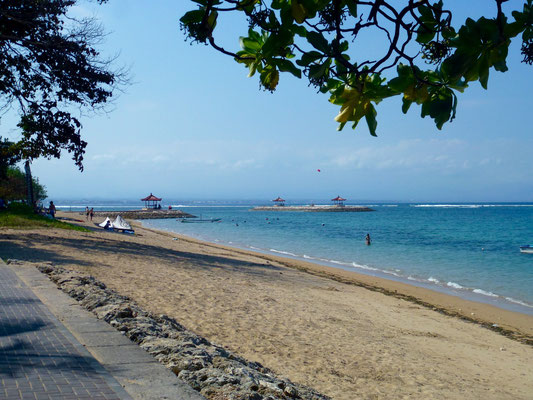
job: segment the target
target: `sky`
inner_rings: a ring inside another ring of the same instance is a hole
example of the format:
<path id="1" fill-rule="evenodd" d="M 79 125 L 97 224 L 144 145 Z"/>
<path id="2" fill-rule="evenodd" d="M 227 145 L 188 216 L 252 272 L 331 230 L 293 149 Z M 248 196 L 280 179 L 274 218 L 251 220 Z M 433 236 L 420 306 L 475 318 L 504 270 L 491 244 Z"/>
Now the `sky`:
<path id="1" fill-rule="evenodd" d="M 339 133 L 334 118 L 340 108 L 329 103 L 327 95 L 318 93 L 304 81 L 282 74 L 278 89 L 274 94 L 260 90 L 257 77 L 247 78 L 248 70 L 207 46 L 190 44 L 179 29 L 179 18 L 195 5 L 189 1 L 152 1 L 149 6 L 142 0 L 112 0 L 103 6 L 82 2 L 72 11 L 75 16 L 95 16 L 109 33 L 101 48 L 104 55 L 119 55 L 115 64 L 129 67 L 132 82 L 115 100 L 108 112 L 82 118 L 84 139 L 88 142 L 83 172 L 79 171 L 67 153 L 59 160 L 38 159 L 32 163 L 32 171 L 46 187 L 51 199 L 140 199 L 151 192 L 160 197 L 187 200 L 230 199 L 327 199 L 340 195 L 351 201 L 462 202 L 533 201 L 533 128 L 531 123 L 533 83 L 533 67 L 520 63 L 519 43 L 512 44 L 506 73 L 491 72 L 488 92 L 475 83 L 464 94 L 460 94 L 457 118 L 439 131 L 431 119 L 420 119 L 420 109 L 414 104 L 407 115 L 402 114 L 400 98 L 387 99 L 378 105 L 378 138 L 370 136 L 364 120 L 354 132 L 348 125 Z M 450 1 L 455 10 L 454 21 L 459 22 L 472 13 L 493 16 L 496 10 L 492 1 L 473 0 L 468 2 Z M 231 19 L 227 25 L 219 25 L 222 41 L 229 49 L 238 50 L 238 37 L 246 33 L 246 27 Z M 370 37 L 357 44 L 359 52 L 371 52 L 381 40 Z M 521 0 L 512 0 L 505 4 L 507 8 L 520 6 Z"/>

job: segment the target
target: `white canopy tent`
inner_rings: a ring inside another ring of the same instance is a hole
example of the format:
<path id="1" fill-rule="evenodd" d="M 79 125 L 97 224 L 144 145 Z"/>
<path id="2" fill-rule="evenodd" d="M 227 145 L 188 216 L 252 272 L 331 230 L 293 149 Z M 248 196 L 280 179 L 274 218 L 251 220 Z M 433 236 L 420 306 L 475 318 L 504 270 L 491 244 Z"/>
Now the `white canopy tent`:
<path id="1" fill-rule="evenodd" d="M 113 226 L 112 225 L 112 221 L 108 218 L 110 217 L 106 217 L 106 218 L 102 223 L 98 224 L 100 227 L 105 228 L 106 226 L 109 227 Z M 108 225 L 109 223 L 109 226 Z"/>
<path id="2" fill-rule="evenodd" d="M 114 221 L 111 221 L 109 217 L 105 217 L 107 218 L 101 223 L 97 225 L 99 226 L 106 229 L 110 229 L 122 231 L 128 233 L 132 233 L 134 232 L 130 224 L 125 221 L 119 214 Z"/>
<path id="3" fill-rule="evenodd" d="M 117 229 L 126 230 L 132 230 L 131 226 L 119 215 L 118 215 L 115 220 L 112 224 L 113 228 Z"/>

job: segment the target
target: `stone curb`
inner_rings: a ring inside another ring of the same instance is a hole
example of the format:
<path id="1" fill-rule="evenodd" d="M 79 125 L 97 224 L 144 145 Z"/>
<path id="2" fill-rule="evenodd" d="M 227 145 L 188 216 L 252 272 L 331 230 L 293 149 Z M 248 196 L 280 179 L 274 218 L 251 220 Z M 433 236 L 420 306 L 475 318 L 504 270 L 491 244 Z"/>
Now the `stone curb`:
<path id="1" fill-rule="evenodd" d="M 105 321 L 143 349 L 168 368 L 184 381 L 207 398 L 213 400 L 290 400 L 294 399 L 309 400 L 329 400 L 329 397 L 322 394 L 309 387 L 292 382 L 285 378 L 276 376 L 274 372 L 256 362 L 251 362 L 227 350 L 188 330 L 171 317 L 164 315 L 157 315 L 143 310 L 134 301 L 107 288 L 105 284 L 88 275 L 47 264 L 41 264 L 37 268 L 49 277 L 59 288 L 79 302 L 80 305 L 91 311 L 101 320 Z M 107 358 L 120 359 L 120 354 L 106 350 L 104 354 L 96 354 L 106 363 Z"/>
<path id="2" fill-rule="evenodd" d="M 75 343 L 80 342 L 77 348 L 82 354 L 90 353 L 99 363 L 95 362 L 95 368 L 103 368 L 113 376 L 116 381 L 108 379 L 108 384 L 126 399 L 143 400 L 173 399 L 186 400 L 202 400 L 206 399 L 177 377 L 141 348 L 108 324 L 98 319 L 94 315 L 80 306 L 78 302 L 61 291 L 48 277 L 37 270 L 34 265 L 13 262 L 8 266 L 22 280 L 49 309 L 63 325 L 64 332 L 73 338 Z"/>

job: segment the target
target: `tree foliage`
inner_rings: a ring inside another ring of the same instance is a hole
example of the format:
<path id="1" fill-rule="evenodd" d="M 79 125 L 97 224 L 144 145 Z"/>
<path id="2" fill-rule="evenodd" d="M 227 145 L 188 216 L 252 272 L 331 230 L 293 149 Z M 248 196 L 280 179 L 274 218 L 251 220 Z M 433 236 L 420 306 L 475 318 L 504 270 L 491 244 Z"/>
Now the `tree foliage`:
<path id="1" fill-rule="evenodd" d="M 0 198 L 6 201 L 19 200 L 25 200 L 27 197 L 27 189 L 25 173 L 19 168 L 15 166 L 11 166 L 7 168 L 5 177 L 0 184 Z M 39 183 L 38 178 L 32 177 L 34 199 L 36 203 L 47 198 L 47 194 L 45 187 Z"/>
<path id="2" fill-rule="evenodd" d="M 8 148 L 3 150 L 3 157 L 18 157 L 33 159 L 41 156 L 59 158 L 62 150 L 67 150 L 72 156 L 77 166 L 81 169 L 86 143 L 81 137 L 81 126 L 79 114 L 101 108 L 110 99 L 117 84 L 122 78 L 121 74 L 110 70 L 110 60 L 102 59 L 95 47 L 102 38 L 101 28 L 91 19 L 74 19 L 68 16 L 69 9 L 76 4 L 76 0 L 1 0 L 0 6 L 0 107 L 4 113 L 13 109 L 19 116 L 20 140 L 14 140 Z"/>
<path id="3" fill-rule="evenodd" d="M 457 93 L 465 90 L 471 82 L 478 81 L 486 90 L 491 69 L 502 72 L 507 70 L 506 60 L 511 39 L 521 35 L 524 62 L 533 64 L 533 0 L 525 0 L 521 8 L 505 12 L 502 5 L 508 0 L 493 0 L 494 15 L 475 19 L 469 18 L 459 27 L 452 25 L 452 11 L 445 8 L 443 0 L 413 0 L 397 1 L 375 0 L 191 0 L 198 6 L 184 15 L 180 21 L 182 29 L 190 40 L 211 45 L 215 49 L 230 56 L 248 68 L 250 77 L 258 73 L 262 88 L 272 91 L 276 89 L 281 72 L 287 72 L 299 78 L 303 76 L 320 91 L 330 95 L 329 101 L 341 108 L 335 119 L 341 129 L 349 122 L 354 129 L 363 117 L 372 135 L 377 135 L 376 105 L 384 99 L 394 96 L 402 96 L 402 110 L 405 114 L 414 103 L 420 107 L 422 117 L 429 116 L 440 130 L 445 122 L 454 120 L 457 106 Z M 227 14 L 236 14 L 247 20 L 249 31 L 240 38 L 240 51 L 229 51 L 216 42 L 216 24 Z M 381 57 L 367 58 L 357 50 L 358 43 L 371 35 L 381 37 L 384 44 Z"/>
<path id="4" fill-rule="evenodd" d="M 7 176 L 8 167 L 13 165 L 20 161 L 20 155 L 12 152 L 11 150 L 14 143 L 6 139 L 2 139 L 0 136 L 0 182 L 2 182 Z"/>

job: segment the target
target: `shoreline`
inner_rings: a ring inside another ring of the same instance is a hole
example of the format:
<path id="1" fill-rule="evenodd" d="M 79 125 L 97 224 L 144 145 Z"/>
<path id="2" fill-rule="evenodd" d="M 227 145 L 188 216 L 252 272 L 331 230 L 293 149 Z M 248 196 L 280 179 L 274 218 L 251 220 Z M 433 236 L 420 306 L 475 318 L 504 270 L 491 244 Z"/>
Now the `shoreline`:
<path id="1" fill-rule="evenodd" d="M 437 283 L 421 278 L 416 278 L 408 277 L 394 273 L 384 269 L 367 269 L 362 266 L 355 266 L 355 262 L 350 265 L 349 263 L 312 257 L 271 249 L 263 249 L 244 244 L 239 244 L 223 242 L 216 239 L 209 239 L 196 237 L 169 230 L 161 230 L 149 227 L 138 221 L 146 229 L 163 232 L 170 232 L 190 239 L 221 246 L 225 246 L 232 249 L 275 257 L 279 257 L 306 263 L 314 264 L 348 272 L 352 272 L 357 275 L 367 276 L 403 284 L 409 286 L 425 289 L 434 292 L 472 302 L 484 304 L 508 311 L 527 315 L 533 317 L 533 306 L 525 302 L 525 300 L 519 300 L 503 295 L 495 294 L 488 292 L 482 288 L 475 288 L 465 287 L 452 282 L 446 285 L 442 282 Z"/>
<path id="2" fill-rule="evenodd" d="M 270 261 L 279 263 L 289 268 L 342 283 L 353 285 L 400 299 L 406 300 L 446 315 L 459 318 L 479 325 L 508 337 L 518 340 L 533 346 L 533 316 L 516 311 L 509 310 L 489 304 L 472 300 L 403 282 L 334 267 L 300 259 L 274 255 L 270 253 L 202 240 L 171 231 L 160 230 L 144 226 L 141 221 L 135 221 L 135 225 L 151 232 L 169 237 L 177 237 L 182 241 L 198 244 L 208 247 L 230 251 L 244 255 L 250 255 Z"/>
<path id="3" fill-rule="evenodd" d="M 407 285 L 284 257 L 274 256 L 198 240 L 168 231 L 145 228 L 138 222 L 133 222 L 137 234 L 127 235 L 101 230 L 72 214 L 59 212 L 58 216 L 89 228 L 91 232 L 55 229 L 0 229 L 0 255 L 5 259 L 18 259 L 40 265 L 52 265 L 94 277 L 122 296 L 126 296 L 152 315 L 168 315 L 190 331 L 248 360 L 262 364 L 279 376 L 312 388 L 336 400 L 351 400 L 355 398 L 412 399 L 438 398 L 529 399 L 533 389 L 533 317 Z"/>

